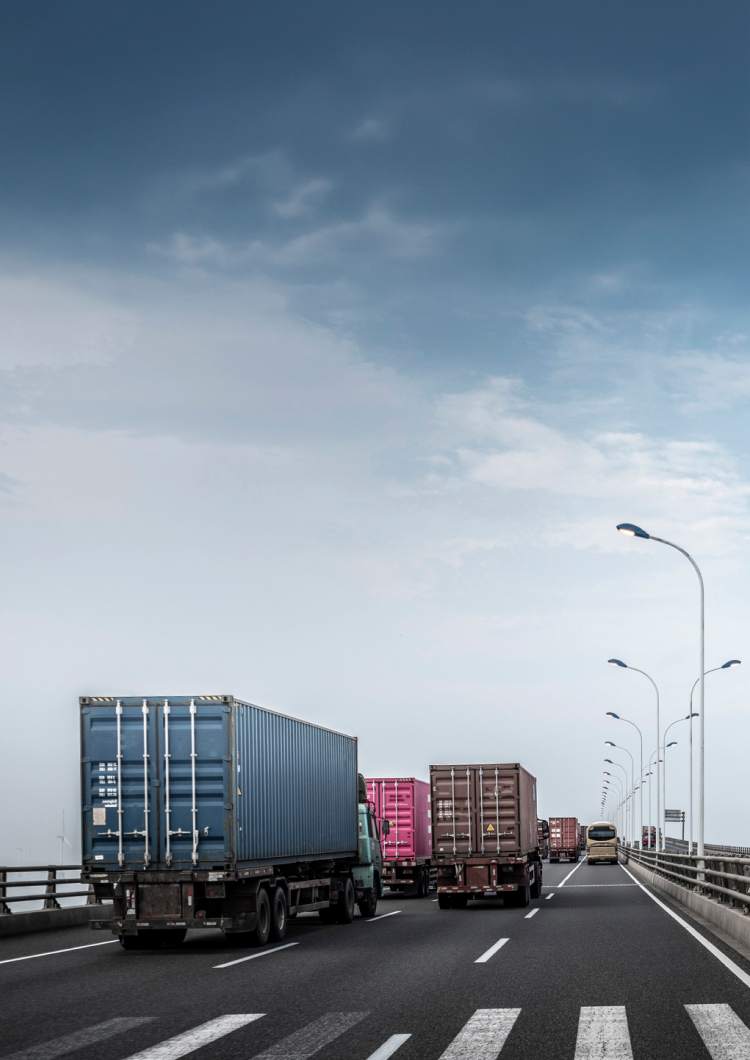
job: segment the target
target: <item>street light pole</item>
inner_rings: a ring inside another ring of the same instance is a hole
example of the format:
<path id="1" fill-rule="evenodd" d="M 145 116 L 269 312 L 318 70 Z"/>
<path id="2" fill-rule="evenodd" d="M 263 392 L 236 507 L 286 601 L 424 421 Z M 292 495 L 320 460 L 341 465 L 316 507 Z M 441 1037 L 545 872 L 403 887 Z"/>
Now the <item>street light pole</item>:
<path id="1" fill-rule="evenodd" d="M 652 540 L 672 548 L 679 552 L 688 560 L 697 575 L 699 583 L 699 621 L 700 633 L 699 656 L 700 660 L 699 671 L 699 686 L 700 690 L 699 701 L 700 726 L 699 751 L 699 779 L 698 792 L 699 804 L 698 827 L 698 857 L 702 859 L 705 854 L 705 701 L 705 592 L 703 576 L 699 567 L 691 555 L 682 547 L 670 541 L 650 534 L 637 525 L 629 523 L 622 523 L 617 525 L 617 530 L 627 535 Z"/>
<path id="2" fill-rule="evenodd" d="M 640 769 L 639 776 L 643 776 L 643 738 L 641 728 L 632 721 L 612 711 L 607 711 L 606 715 L 614 719 L 623 721 L 635 728 L 639 736 L 640 750 Z M 642 844 L 643 816 L 643 790 L 642 785 L 639 785 L 640 790 L 639 799 L 639 843 Z"/>
<path id="3" fill-rule="evenodd" d="M 693 789 L 693 725 L 692 718 L 699 715 L 693 712 L 693 694 L 701 678 L 696 678 L 691 689 L 690 700 L 689 754 L 689 854 L 693 854 L 693 810 L 694 806 Z M 730 659 L 720 666 L 706 670 L 704 676 L 719 670 L 728 669 L 735 665 L 742 664 L 740 659 Z"/>
<path id="4" fill-rule="evenodd" d="M 634 759 L 632 754 L 628 749 L 609 740 L 605 740 L 605 744 L 615 748 L 623 750 L 629 756 L 631 763 L 631 778 L 630 787 L 633 798 L 630 807 L 631 820 L 630 823 L 630 836 L 631 842 L 634 842 L 634 799 L 636 788 L 634 778 Z"/>
<path id="5" fill-rule="evenodd" d="M 666 751 L 669 747 L 677 745 L 677 741 L 671 741 L 666 744 L 666 730 L 663 744 L 664 766 L 662 773 L 663 783 L 663 808 L 664 812 L 662 844 L 662 849 L 666 850 L 666 780 L 667 760 Z M 677 719 L 680 720 L 687 720 L 685 719 Z M 672 726 L 667 727 L 671 728 Z"/>
<path id="6" fill-rule="evenodd" d="M 611 658 L 607 662 L 622 668 L 629 669 L 641 674 L 648 679 L 654 690 L 656 698 L 656 720 L 657 744 L 659 744 L 660 736 L 660 695 L 658 686 L 650 674 L 636 667 L 631 666 L 619 659 Z M 660 809 L 659 805 L 660 797 L 660 771 L 657 764 L 657 820 L 660 815 Z"/>

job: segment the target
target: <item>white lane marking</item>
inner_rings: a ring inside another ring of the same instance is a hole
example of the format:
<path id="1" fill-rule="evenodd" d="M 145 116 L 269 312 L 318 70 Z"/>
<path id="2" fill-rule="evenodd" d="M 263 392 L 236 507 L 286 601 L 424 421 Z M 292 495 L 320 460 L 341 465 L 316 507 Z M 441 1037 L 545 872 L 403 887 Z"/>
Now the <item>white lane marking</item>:
<path id="1" fill-rule="evenodd" d="M 102 942 L 81 945 L 53 951 L 50 951 L 13 958 L 0 960 L 0 965 L 44 957 L 65 953 L 117 943 L 118 939 L 110 939 Z"/>
<path id="2" fill-rule="evenodd" d="M 750 1054 L 750 1031 L 729 1005 L 724 1004 L 685 1005 L 685 1007 L 713 1060 L 745 1060 Z"/>
<path id="3" fill-rule="evenodd" d="M 574 1060 L 633 1060 L 625 1006 L 582 1006 L 580 1010 L 577 1039 Z"/>
<path id="4" fill-rule="evenodd" d="M 553 892 L 545 896 L 545 900 L 551 900 L 555 895 L 555 893 Z"/>
<path id="5" fill-rule="evenodd" d="M 297 946 L 300 943 L 294 942 L 285 944 L 269 949 L 265 949 L 243 957 L 214 966 L 214 969 L 224 969 L 248 961 L 264 957 L 283 950 Z"/>
<path id="6" fill-rule="evenodd" d="M 525 915 L 524 919 L 529 919 L 535 916 L 539 911 L 539 907 L 533 908 L 530 912 Z"/>
<path id="7" fill-rule="evenodd" d="M 495 943 L 478 958 L 476 959 L 474 963 L 487 963 L 495 953 L 499 951 L 509 940 L 508 938 L 501 938 Z"/>
<path id="8" fill-rule="evenodd" d="M 240 1028 L 263 1017 L 264 1013 L 252 1013 L 248 1014 L 232 1014 L 219 1017 L 196 1026 L 183 1033 L 130 1056 L 125 1060 L 176 1060 L 219 1039 Z"/>
<path id="9" fill-rule="evenodd" d="M 583 861 L 579 861 L 575 866 L 558 885 L 557 884 L 558 889 L 563 887 L 567 881 L 584 863 Z"/>
<path id="10" fill-rule="evenodd" d="M 376 922 L 377 921 L 400 914 L 403 911 L 399 910 L 395 910 L 395 911 L 369 918 L 367 920 L 368 923 Z"/>
<path id="11" fill-rule="evenodd" d="M 496 1060 L 506 1041 L 521 1010 L 519 1007 L 507 1009 L 478 1009 L 442 1055 L 439 1060 Z"/>
<path id="12" fill-rule="evenodd" d="M 306 1060 L 334 1041 L 367 1016 L 368 1012 L 334 1012 L 328 1013 L 285 1038 L 257 1056 L 254 1060 Z"/>
<path id="13" fill-rule="evenodd" d="M 436 898 L 437 899 L 434 899 L 430 900 L 434 903 L 434 902 L 438 902 L 440 900 Z"/>
<path id="14" fill-rule="evenodd" d="M 5 1056 L 2 1060 L 52 1060 L 67 1053 L 79 1050 L 146 1023 L 152 1022 L 156 1017 L 118 1017 L 71 1033 L 57 1039 L 39 1044 Z"/>
<path id="15" fill-rule="evenodd" d="M 635 884 L 629 883 L 605 884 L 598 883 L 594 884 L 580 884 L 576 883 L 569 886 L 572 889 L 599 888 L 616 887 L 622 888 L 623 887 L 630 888 L 636 885 Z"/>
<path id="16" fill-rule="evenodd" d="M 630 872 L 627 868 L 621 866 L 622 870 L 633 880 L 640 889 L 666 913 L 680 925 L 707 950 L 741 981 L 745 986 L 750 987 L 750 976 L 740 967 L 681 917 L 671 909 L 651 892 L 639 881 Z"/>
<path id="17" fill-rule="evenodd" d="M 410 1039 L 411 1034 L 396 1034 L 387 1039 L 378 1049 L 367 1058 L 367 1060 L 388 1060 L 406 1041 Z"/>

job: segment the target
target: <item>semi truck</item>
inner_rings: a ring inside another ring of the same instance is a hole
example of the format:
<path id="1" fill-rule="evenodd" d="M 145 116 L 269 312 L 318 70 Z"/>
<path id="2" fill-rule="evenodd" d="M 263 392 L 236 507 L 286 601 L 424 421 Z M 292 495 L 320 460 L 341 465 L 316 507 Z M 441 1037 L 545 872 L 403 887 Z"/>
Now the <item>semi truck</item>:
<path id="1" fill-rule="evenodd" d="M 382 839 L 383 851 L 382 884 L 393 892 L 408 892 L 423 898 L 434 885 L 434 872 L 432 856 L 429 783 L 415 778 L 373 777 L 366 780 L 367 799 L 372 806 Z"/>
<path id="2" fill-rule="evenodd" d="M 285 937 L 288 919 L 304 911 L 317 911 L 325 922 L 350 923 L 358 904 L 361 915 L 374 916 L 382 884 L 382 856 L 375 816 L 357 772 L 357 739 L 224 695 L 84 697 L 80 700 L 83 875 L 93 886 L 97 900 L 112 905 L 112 920 L 94 921 L 94 926 L 111 929 L 126 950 L 181 942 L 189 928 L 218 928 L 236 940 L 259 945 Z"/>
<path id="3" fill-rule="evenodd" d="M 437 871 L 438 904 L 440 909 L 465 908 L 471 899 L 503 897 L 508 905 L 527 906 L 531 898 L 540 898 L 542 887 L 542 866 L 537 833 L 537 799 L 535 778 L 518 763 L 430 765 L 433 862 Z"/>
<path id="4" fill-rule="evenodd" d="M 576 817 L 549 817 L 550 841 L 550 862 L 556 863 L 562 860 L 579 861 L 579 845 L 580 841 L 578 821 Z"/>

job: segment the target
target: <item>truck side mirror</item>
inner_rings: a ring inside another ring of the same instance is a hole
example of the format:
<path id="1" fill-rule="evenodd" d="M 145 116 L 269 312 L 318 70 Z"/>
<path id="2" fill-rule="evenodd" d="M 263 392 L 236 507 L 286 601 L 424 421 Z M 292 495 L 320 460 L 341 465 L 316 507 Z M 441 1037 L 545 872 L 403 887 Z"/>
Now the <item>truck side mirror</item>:
<path id="1" fill-rule="evenodd" d="M 390 821 L 384 818 L 381 823 L 381 831 L 383 836 L 387 836 L 390 831 Z"/>

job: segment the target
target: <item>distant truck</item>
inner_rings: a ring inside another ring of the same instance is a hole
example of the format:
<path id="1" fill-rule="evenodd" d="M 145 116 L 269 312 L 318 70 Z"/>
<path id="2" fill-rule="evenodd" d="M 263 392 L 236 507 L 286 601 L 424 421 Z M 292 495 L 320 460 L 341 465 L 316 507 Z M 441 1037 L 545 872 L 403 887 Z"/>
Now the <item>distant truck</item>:
<path id="1" fill-rule="evenodd" d="M 429 783 L 415 778 L 378 777 L 366 779 L 367 798 L 373 809 L 383 844 L 383 864 L 382 883 L 392 891 L 407 891 L 421 897 L 427 894 L 434 882 L 431 835 Z"/>
<path id="2" fill-rule="evenodd" d="M 550 841 L 550 862 L 556 863 L 562 860 L 579 861 L 579 846 L 580 842 L 578 820 L 574 817 L 549 817 Z"/>
<path id="3" fill-rule="evenodd" d="M 80 699 L 82 804 L 83 876 L 92 883 L 97 899 L 112 901 L 112 919 L 94 924 L 112 930 L 126 950 L 180 942 L 191 928 L 218 928 L 242 941 L 261 945 L 285 937 L 288 918 L 304 911 L 317 911 L 324 921 L 350 923 L 358 904 L 361 915 L 374 916 L 382 884 L 382 858 L 376 822 L 357 771 L 357 739 L 223 695 L 184 697 L 87 697 Z"/>
<path id="4" fill-rule="evenodd" d="M 549 821 L 542 819 L 538 819 L 537 828 L 538 844 L 541 858 L 545 859 L 549 858 Z"/>
<path id="5" fill-rule="evenodd" d="M 518 763 L 430 765 L 433 862 L 437 870 L 438 905 L 440 909 L 465 908 L 470 899 L 504 897 L 508 904 L 527 906 L 531 898 L 540 898 L 542 887 L 542 866 L 537 833 L 537 799 L 535 778 Z"/>
<path id="6" fill-rule="evenodd" d="M 656 826 L 644 826 L 642 828 L 642 847 L 645 849 L 655 849 L 656 845 Z"/>

